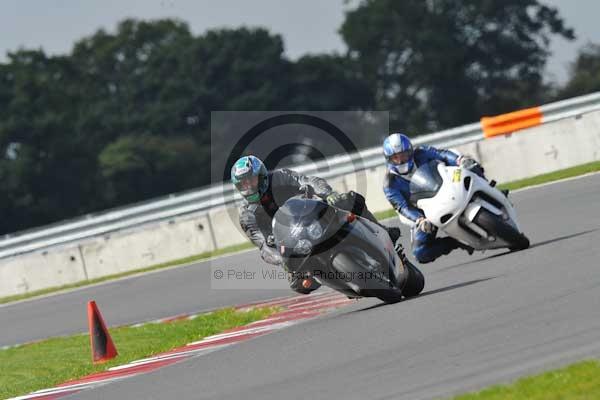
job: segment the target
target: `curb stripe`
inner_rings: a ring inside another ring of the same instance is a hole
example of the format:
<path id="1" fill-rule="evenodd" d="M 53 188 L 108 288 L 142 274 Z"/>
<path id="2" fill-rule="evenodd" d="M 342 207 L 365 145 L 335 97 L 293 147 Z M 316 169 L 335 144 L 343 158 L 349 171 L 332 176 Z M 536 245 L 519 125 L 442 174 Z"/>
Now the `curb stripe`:
<path id="1" fill-rule="evenodd" d="M 329 311 L 356 302 L 336 292 L 324 292 L 324 293 L 276 298 L 270 300 L 235 306 L 235 310 L 242 310 L 263 307 L 280 307 L 284 309 L 264 319 L 225 331 L 153 356 L 137 360 L 77 379 L 65 382 L 55 387 L 36 391 L 27 395 L 13 398 L 13 400 L 20 399 L 53 400 L 87 389 L 107 384 L 111 382 L 150 372 L 189 358 L 201 356 L 247 340 L 274 332 L 317 317 Z M 185 319 L 192 319 L 204 313 L 183 314 L 146 323 L 170 323 Z M 133 327 L 146 324 L 129 325 Z"/>

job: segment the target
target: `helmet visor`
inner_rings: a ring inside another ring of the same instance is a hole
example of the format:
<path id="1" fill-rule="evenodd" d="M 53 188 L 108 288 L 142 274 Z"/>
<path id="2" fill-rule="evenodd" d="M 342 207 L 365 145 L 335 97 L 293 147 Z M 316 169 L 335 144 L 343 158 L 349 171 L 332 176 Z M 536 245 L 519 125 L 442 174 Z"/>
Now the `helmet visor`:
<path id="1" fill-rule="evenodd" d="M 238 191 L 245 197 L 247 197 L 257 193 L 258 191 L 258 186 L 259 176 L 248 176 L 240 179 L 235 185 Z"/>
<path id="2" fill-rule="evenodd" d="M 413 154 L 413 150 L 409 148 L 409 150 L 404 151 L 393 154 L 392 155 L 388 157 L 388 161 L 393 164 L 397 165 L 401 165 L 407 163 L 412 158 Z"/>

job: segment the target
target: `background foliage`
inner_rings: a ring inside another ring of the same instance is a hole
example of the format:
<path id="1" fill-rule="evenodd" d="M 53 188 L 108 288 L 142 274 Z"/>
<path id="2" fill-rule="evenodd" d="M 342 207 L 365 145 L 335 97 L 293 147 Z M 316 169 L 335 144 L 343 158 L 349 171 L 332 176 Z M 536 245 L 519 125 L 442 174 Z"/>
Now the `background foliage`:
<path id="1" fill-rule="evenodd" d="M 8 54 L 8 61 L 0 65 L 0 233 L 7 233 L 153 197 L 210 184 L 210 112 L 242 110 L 390 110 L 392 128 L 413 135 L 475 121 L 482 115 L 496 114 L 552 100 L 600 90 L 600 47 L 589 44 L 574 61 L 571 79 L 562 87 L 543 80 L 551 37 L 574 38 L 574 34 L 555 9 L 535 0 L 466 0 L 459 2 L 451 0 L 363 0 L 349 11 L 339 31 L 349 50 L 346 54 L 311 54 L 294 61 L 285 58 L 283 38 L 262 28 L 220 29 L 195 37 L 184 22 L 176 20 L 141 21 L 129 19 L 122 21 L 114 32 L 99 31 L 78 41 L 68 55 L 50 57 L 40 50 L 21 50 Z M 369 146 L 380 142 L 385 132 L 366 132 L 356 142 Z"/>

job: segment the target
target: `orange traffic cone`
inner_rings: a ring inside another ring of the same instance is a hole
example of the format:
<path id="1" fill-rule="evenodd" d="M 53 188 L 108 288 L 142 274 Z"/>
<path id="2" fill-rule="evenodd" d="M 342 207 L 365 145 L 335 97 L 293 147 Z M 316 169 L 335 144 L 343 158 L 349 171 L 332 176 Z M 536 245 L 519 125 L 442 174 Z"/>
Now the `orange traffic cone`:
<path id="1" fill-rule="evenodd" d="M 88 322 L 93 363 L 98 364 L 103 363 L 111 359 L 115 358 L 118 354 L 104 321 L 99 311 L 95 301 L 89 301 L 87 306 L 88 316 Z"/>

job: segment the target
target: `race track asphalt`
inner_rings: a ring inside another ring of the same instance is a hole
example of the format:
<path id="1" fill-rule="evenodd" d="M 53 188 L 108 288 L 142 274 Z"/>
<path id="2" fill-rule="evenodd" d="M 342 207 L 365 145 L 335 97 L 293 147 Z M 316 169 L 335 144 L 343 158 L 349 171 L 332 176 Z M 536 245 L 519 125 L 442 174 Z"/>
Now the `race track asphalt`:
<path id="1" fill-rule="evenodd" d="M 96 301 L 107 324 L 114 326 L 147 321 L 187 313 L 192 313 L 226 306 L 290 295 L 290 291 L 284 284 L 281 289 L 261 290 L 211 290 L 211 264 L 226 269 L 240 270 L 263 263 L 256 251 L 248 251 L 233 255 L 180 267 L 132 277 L 34 300 L 0 306 L 0 347 L 27 342 L 43 338 L 87 331 L 86 303 L 90 300 Z"/>
<path id="2" fill-rule="evenodd" d="M 600 230 L 600 174 L 518 192 L 512 195 L 522 225 L 532 242 L 531 249 L 514 253 L 497 251 L 471 256 L 460 250 L 431 264 L 421 266 L 427 281 L 423 296 L 391 305 L 384 305 L 377 300 L 365 299 L 320 318 L 144 375 L 78 393 L 72 397 L 85 399 L 124 398 L 161 399 L 165 398 L 270 399 L 293 398 L 406 399 L 437 398 L 512 379 L 523 374 L 553 367 L 575 360 L 600 355 Z M 113 325 L 288 294 L 281 291 L 208 290 L 209 270 L 203 263 L 191 267 L 176 269 L 47 298 L 0 308 L 1 343 L 22 342 L 33 338 L 85 330 L 85 300 L 96 298 L 107 320 Z M 220 259 L 224 264 L 243 267 L 257 261 L 256 253 L 244 253 Z"/>

